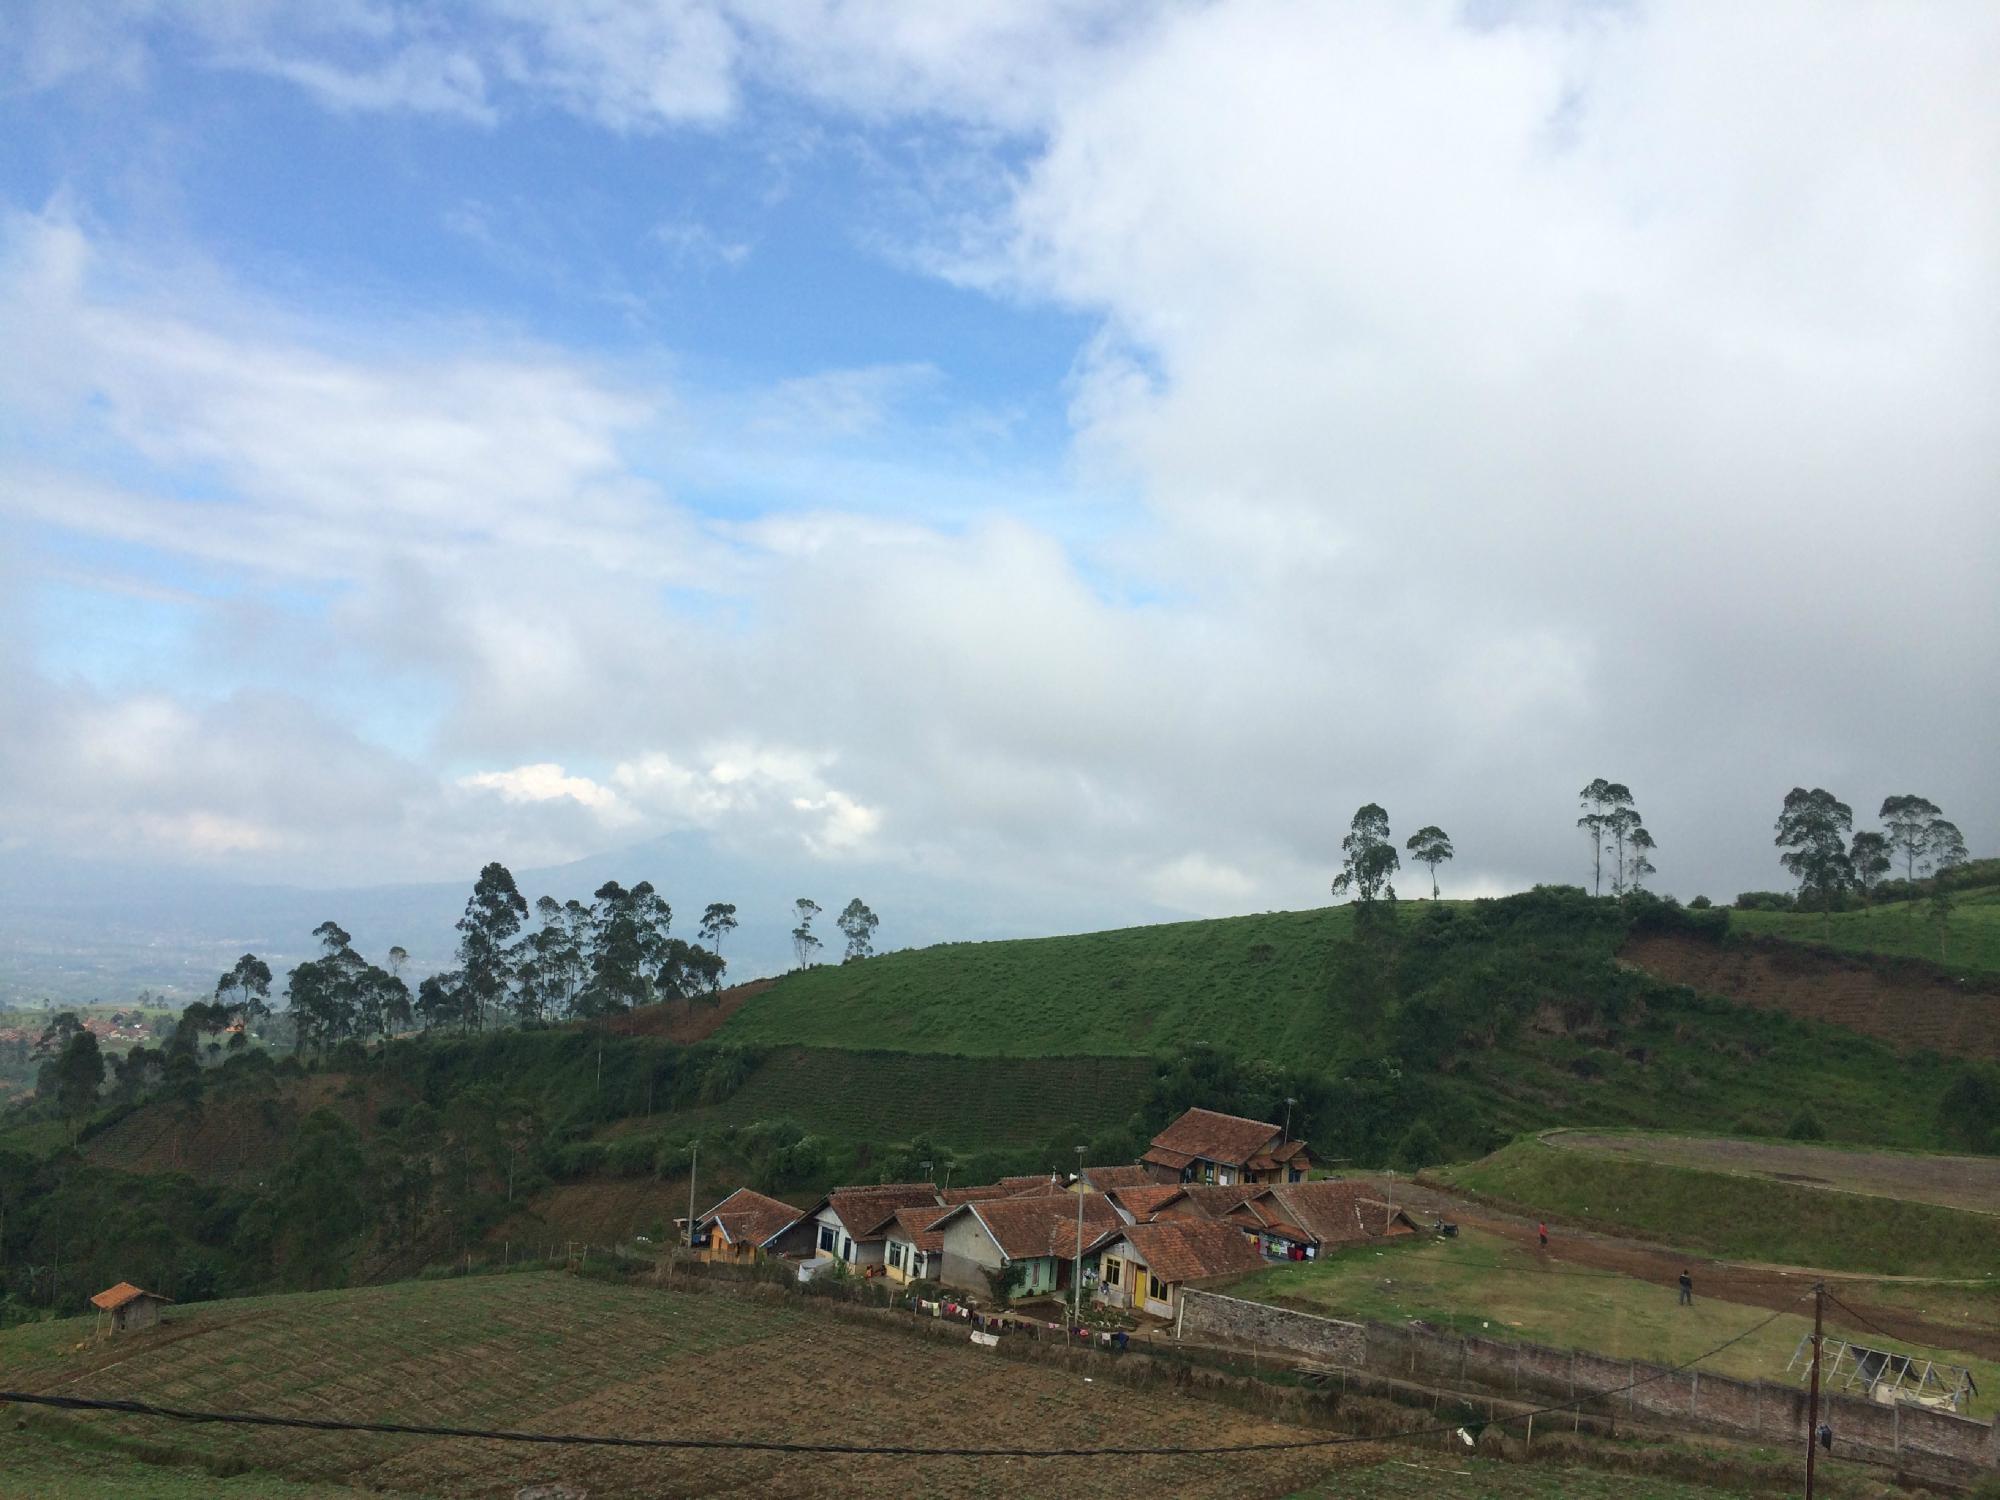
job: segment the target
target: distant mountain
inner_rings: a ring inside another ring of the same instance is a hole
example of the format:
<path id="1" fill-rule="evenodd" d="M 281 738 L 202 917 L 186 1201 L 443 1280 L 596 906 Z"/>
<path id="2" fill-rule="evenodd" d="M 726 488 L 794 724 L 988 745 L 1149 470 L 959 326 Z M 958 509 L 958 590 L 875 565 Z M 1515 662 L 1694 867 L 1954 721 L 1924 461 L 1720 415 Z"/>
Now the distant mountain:
<path id="1" fill-rule="evenodd" d="M 217 975 L 244 952 L 256 952 L 279 974 L 313 952 L 311 930 L 330 917 L 352 933 L 358 950 L 378 960 L 392 944 L 407 948 L 418 975 L 449 966 L 457 939 L 454 928 L 477 873 L 469 869 L 461 881 L 328 889 L 241 883 L 189 868 L 119 866 L 9 853 L 0 855 L 0 1004 L 130 999 L 144 988 L 179 999 L 211 991 Z M 701 835 L 678 833 L 551 868 L 515 870 L 517 882 L 531 902 L 544 894 L 586 901 L 607 880 L 652 881 L 674 908 L 676 933 L 692 937 L 702 909 L 712 900 L 735 902 L 740 926 L 723 944 L 733 982 L 780 972 L 791 966 L 792 901 L 809 894 L 826 909 L 815 925 L 830 957 L 838 954 L 837 911 L 857 894 L 881 917 L 878 948 L 922 947 L 941 941 L 1060 933 L 1113 923 L 1149 922 L 1179 915 L 1145 902 L 1098 899 L 1087 905 L 1065 900 L 1061 892 L 999 892 L 921 871 L 887 868 L 834 874 L 812 863 L 762 864 L 717 850 Z"/>

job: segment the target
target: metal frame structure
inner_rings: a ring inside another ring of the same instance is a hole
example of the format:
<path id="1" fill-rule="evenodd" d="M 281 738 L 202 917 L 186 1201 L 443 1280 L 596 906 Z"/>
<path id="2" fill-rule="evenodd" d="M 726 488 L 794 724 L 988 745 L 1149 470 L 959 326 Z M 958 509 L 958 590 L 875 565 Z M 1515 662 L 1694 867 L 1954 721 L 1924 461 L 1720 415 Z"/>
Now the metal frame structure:
<path id="1" fill-rule="evenodd" d="M 1916 1355 L 1828 1338 L 1824 1342 L 1821 1366 L 1822 1380 L 1841 1390 L 1861 1395 L 1884 1404 L 1903 1402 L 1962 1412 L 1969 1396 L 1978 1394 L 1976 1385 L 1968 1369 L 1935 1362 Z M 1812 1362 L 1811 1335 L 1802 1337 L 1785 1373 L 1809 1372 Z"/>

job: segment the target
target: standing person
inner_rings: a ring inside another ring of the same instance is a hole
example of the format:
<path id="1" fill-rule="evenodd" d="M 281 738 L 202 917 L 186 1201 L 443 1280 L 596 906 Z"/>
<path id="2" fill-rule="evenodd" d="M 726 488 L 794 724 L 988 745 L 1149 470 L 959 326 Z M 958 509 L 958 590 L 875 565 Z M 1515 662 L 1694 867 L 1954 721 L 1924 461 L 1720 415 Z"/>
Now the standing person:
<path id="1" fill-rule="evenodd" d="M 1549 1238 L 1546 1222 L 1539 1222 L 1538 1227 L 1538 1234 L 1540 1247 L 1545 1250 L 1548 1246 Z"/>
<path id="2" fill-rule="evenodd" d="M 1693 1284 L 1689 1271 L 1684 1268 L 1680 1274 L 1678 1281 L 1679 1290 L 1678 1303 L 1683 1306 L 1691 1306 Z"/>

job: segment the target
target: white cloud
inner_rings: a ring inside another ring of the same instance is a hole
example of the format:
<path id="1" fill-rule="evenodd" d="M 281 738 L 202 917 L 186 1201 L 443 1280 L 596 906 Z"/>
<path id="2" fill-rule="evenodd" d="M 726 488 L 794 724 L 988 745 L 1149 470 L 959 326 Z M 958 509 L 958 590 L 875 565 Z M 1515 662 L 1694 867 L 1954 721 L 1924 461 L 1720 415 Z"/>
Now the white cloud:
<path id="1" fill-rule="evenodd" d="M 562 766 L 547 761 L 504 770 L 473 773 L 458 778 L 460 787 L 494 792 L 508 803 L 521 804 L 569 800 L 593 812 L 610 827 L 632 821 L 633 815 L 612 790 L 586 777 L 568 775 Z"/>

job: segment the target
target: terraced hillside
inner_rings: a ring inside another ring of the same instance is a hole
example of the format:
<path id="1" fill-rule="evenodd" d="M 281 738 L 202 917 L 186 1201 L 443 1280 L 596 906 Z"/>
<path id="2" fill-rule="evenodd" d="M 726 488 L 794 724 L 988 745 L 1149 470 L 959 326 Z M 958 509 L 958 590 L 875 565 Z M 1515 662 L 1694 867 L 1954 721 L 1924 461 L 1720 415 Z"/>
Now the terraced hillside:
<path id="1" fill-rule="evenodd" d="M 682 1112 L 687 1123 L 749 1124 L 761 1120 L 792 1118 L 810 1130 L 844 1140 L 880 1143 L 926 1135 L 943 1145 L 967 1151 L 1041 1146 L 1058 1137 L 1083 1139 L 1125 1123 L 1141 1106 L 1153 1066 L 1143 1057 L 969 1057 L 794 1047 L 773 1051 L 723 1104 Z"/>
<path id="2" fill-rule="evenodd" d="M 1836 952 L 1776 941 L 1715 943 L 1686 935 L 1661 933 L 1636 936 L 1622 951 L 1623 959 L 1662 979 L 1728 998 L 1736 1003 L 1836 1025 L 1904 1050 L 1928 1049 L 1946 1055 L 2000 1059 L 2000 982 L 1955 978 L 1919 964 L 1885 965 L 1861 951 Z M 1741 918 L 1782 914 L 1733 913 L 1732 926 Z"/>

